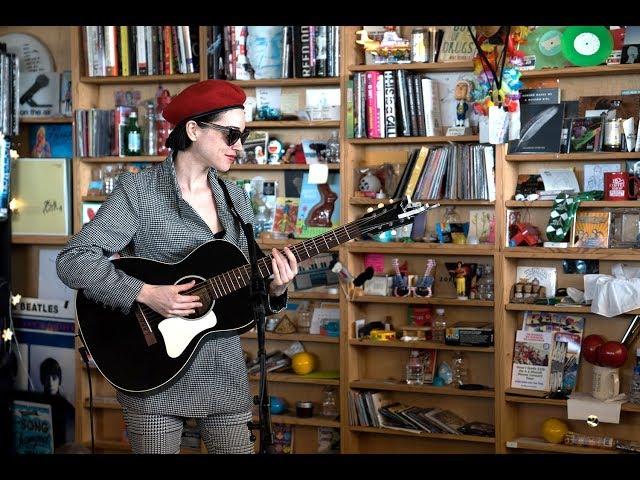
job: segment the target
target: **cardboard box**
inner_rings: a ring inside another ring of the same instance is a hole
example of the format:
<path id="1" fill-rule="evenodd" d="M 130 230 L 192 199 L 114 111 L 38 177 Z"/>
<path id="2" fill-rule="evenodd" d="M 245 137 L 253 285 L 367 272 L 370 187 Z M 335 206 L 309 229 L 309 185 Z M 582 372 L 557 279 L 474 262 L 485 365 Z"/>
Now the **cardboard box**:
<path id="1" fill-rule="evenodd" d="M 452 345 L 486 347 L 494 345 L 494 333 L 492 324 L 482 324 L 467 322 L 460 322 L 446 328 L 445 333 L 445 344 Z"/>

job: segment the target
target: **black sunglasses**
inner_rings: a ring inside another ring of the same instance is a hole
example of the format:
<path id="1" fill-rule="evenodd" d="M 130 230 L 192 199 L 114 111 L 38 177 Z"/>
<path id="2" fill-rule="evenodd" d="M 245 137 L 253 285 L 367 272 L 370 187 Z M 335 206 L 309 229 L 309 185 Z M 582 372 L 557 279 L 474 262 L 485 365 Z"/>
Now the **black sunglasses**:
<path id="1" fill-rule="evenodd" d="M 246 127 L 244 131 L 240 131 L 238 128 L 231 126 L 224 126 L 206 122 L 197 121 L 197 123 L 226 133 L 226 141 L 229 146 L 234 145 L 239 139 L 243 145 L 250 134 L 250 130 Z"/>

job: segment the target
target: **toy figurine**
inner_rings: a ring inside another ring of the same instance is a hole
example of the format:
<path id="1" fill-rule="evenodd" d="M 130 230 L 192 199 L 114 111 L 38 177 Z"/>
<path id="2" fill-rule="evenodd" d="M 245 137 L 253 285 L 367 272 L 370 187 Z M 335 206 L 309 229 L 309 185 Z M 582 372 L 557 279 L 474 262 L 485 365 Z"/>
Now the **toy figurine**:
<path id="1" fill-rule="evenodd" d="M 423 278 L 416 288 L 416 294 L 426 297 L 432 297 L 432 287 L 434 282 L 434 278 L 431 273 L 433 269 L 436 265 L 436 261 L 432 259 L 428 259 L 427 263 Z"/>
<path id="2" fill-rule="evenodd" d="M 467 277 L 470 277 L 471 273 L 471 268 L 466 264 L 458 260 L 454 268 L 452 263 L 450 267 L 448 263 L 448 270 L 451 275 L 454 276 L 457 296 L 458 300 L 467 300 L 468 298 L 466 291 L 466 286 Z"/>
<path id="3" fill-rule="evenodd" d="M 461 80 L 456 83 L 455 87 L 454 96 L 457 101 L 456 112 L 456 119 L 455 126 L 465 127 L 467 114 L 469 107 L 467 102 L 471 101 L 471 86 L 469 81 L 465 80 Z"/>

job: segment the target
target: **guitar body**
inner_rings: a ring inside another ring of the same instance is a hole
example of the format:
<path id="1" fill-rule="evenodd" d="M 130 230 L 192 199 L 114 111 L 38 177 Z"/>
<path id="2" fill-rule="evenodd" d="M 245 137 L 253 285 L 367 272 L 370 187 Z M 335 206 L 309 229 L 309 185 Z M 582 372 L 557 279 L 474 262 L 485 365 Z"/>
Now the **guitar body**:
<path id="1" fill-rule="evenodd" d="M 192 361 L 205 340 L 212 337 L 221 337 L 240 334 L 253 328 L 252 308 L 249 299 L 248 287 L 243 287 L 208 304 L 204 302 L 202 315 L 187 319 L 176 319 L 175 323 L 182 324 L 162 335 L 159 325 L 161 318 L 151 321 L 154 312 L 145 307 L 149 327 L 157 342 L 150 344 L 136 315 L 140 310 L 136 301 L 127 316 L 118 310 L 103 306 L 89 299 L 79 290 L 76 297 L 76 308 L 80 334 L 97 367 L 107 380 L 117 388 L 128 393 L 151 394 L 166 388 L 176 381 Z M 136 278 L 153 285 L 168 285 L 186 283 L 192 279 L 200 282 L 247 263 L 246 257 L 235 245 L 223 240 L 213 240 L 197 248 L 180 262 L 171 264 L 135 257 L 121 258 L 113 261 L 115 267 Z M 181 346 L 171 346 L 176 337 L 184 339 Z M 189 326 L 194 325 L 197 331 L 204 324 L 209 326 L 196 333 Z"/>

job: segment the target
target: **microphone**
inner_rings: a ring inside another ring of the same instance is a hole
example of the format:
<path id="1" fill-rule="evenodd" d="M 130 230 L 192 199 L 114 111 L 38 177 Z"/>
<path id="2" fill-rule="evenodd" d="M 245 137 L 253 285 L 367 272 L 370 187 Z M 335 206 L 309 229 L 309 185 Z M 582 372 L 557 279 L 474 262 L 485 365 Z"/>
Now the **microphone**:
<path id="1" fill-rule="evenodd" d="M 362 286 L 365 282 L 373 277 L 375 272 L 373 267 L 370 266 L 365 269 L 365 271 L 358 275 L 353 281 L 354 286 L 358 287 Z"/>
<path id="2" fill-rule="evenodd" d="M 336 262 L 334 266 L 332 268 L 332 272 L 338 274 L 340 278 L 341 279 L 349 283 L 353 281 L 353 277 L 346 267 L 345 267 L 340 263 L 342 262 Z"/>

